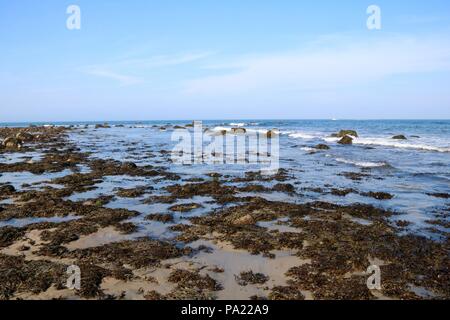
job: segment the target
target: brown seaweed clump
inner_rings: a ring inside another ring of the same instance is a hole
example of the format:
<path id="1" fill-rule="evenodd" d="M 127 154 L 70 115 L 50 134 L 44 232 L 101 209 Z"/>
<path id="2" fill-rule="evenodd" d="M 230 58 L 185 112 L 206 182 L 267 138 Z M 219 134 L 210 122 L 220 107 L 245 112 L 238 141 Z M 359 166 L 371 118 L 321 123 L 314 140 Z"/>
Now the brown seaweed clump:
<path id="1" fill-rule="evenodd" d="M 106 264 L 129 265 L 135 268 L 140 268 L 153 266 L 157 266 L 161 260 L 179 257 L 190 253 L 190 248 L 180 249 L 169 243 L 144 238 L 136 241 L 127 241 L 108 244 L 103 246 L 84 249 L 79 249 L 66 253 L 64 257 L 74 258 L 88 261 L 95 264 Z"/>
<path id="2" fill-rule="evenodd" d="M 17 293 L 29 293 L 38 294 L 47 290 L 53 285 L 62 290 L 66 276 L 64 276 L 66 269 L 64 265 L 47 261 L 26 261 L 24 257 L 19 256 L 17 257 L 0 254 L 0 299 L 5 300 L 13 298 Z"/>
<path id="3" fill-rule="evenodd" d="M 235 276 L 235 278 L 238 284 L 242 286 L 246 286 L 250 284 L 256 285 L 257 284 L 261 285 L 266 283 L 269 279 L 269 277 L 261 273 L 254 273 L 254 272 L 250 270 L 250 271 L 241 272 L 239 276 Z"/>

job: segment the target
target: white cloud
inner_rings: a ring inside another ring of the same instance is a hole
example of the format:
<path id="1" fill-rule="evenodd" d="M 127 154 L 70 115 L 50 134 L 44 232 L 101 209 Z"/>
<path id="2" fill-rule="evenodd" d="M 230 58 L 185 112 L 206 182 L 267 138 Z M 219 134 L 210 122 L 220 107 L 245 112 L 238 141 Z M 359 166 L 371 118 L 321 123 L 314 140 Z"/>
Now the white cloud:
<path id="1" fill-rule="evenodd" d="M 141 83 L 143 80 L 137 77 L 118 73 L 110 70 L 105 69 L 100 67 L 93 66 L 85 69 L 85 71 L 87 74 L 99 77 L 107 78 L 113 80 L 115 80 L 119 82 L 121 86 L 128 86 L 136 84 Z"/>
<path id="2" fill-rule="evenodd" d="M 345 87 L 350 87 L 374 81 L 380 81 L 390 76 L 428 72 L 450 71 L 450 40 L 446 37 L 432 37 L 414 38 L 392 35 L 381 39 L 374 37 L 350 41 L 345 37 L 343 43 L 337 45 L 334 40 L 324 45 L 323 41 L 319 41 L 303 50 L 257 57 L 237 59 L 233 61 L 226 62 L 225 65 L 233 65 L 236 69 L 231 72 L 199 78 L 187 82 L 184 90 L 186 94 L 198 96 L 227 96 L 253 93 L 262 94 L 277 92 L 336 90 Z"/>
<path id="3" fill-rule="evenodd" d="M 201 52 L 197 53 L 191 53 L 172 55 L 166 55 L 154 56 L 149 58 L 137 59 L 131 59 L 122 61 L 118 63 L 120 65 L 137 67 L 144 68 L 151 68 L 171 66 L 179 65 L 183 64 L 190 63 L 203 59 L 207 58 L 213 54 L 212 52 Z"/>
<path id="4" fill-rule="evenodd" d="M 121 60 L 110 63 L 93 65 L 82 68 L 83 72 L 90 75 L 106 78 L 118 81 L 123 86 L 128 86 L 144 82 L 144 78 L 130 75 L 131 73 L 138 74 L 147 69 L 159 68 L 179 65 L 191 63 L 208 57 L 213 54 L 210 52 L 199 52 L 197 53 L 191 53 L 172 55 L 165 55 L 153 56 L 148 58 L 132 59 Z"/>

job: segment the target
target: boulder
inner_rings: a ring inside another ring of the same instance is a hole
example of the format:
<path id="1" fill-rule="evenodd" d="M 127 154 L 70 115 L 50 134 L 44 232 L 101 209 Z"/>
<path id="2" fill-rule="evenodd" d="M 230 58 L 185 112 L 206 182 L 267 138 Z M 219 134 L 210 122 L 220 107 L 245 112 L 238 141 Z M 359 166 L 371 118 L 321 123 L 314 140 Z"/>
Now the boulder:
<path id="1" fill-rule="evenodd" d="M 395 135 L 397 136 L 393 136 L 392 139 L 401 140 L 407 140 L 407 138 L 403 135 Z"/>
<path id="2" fill-rule="evenodd" d="M 9 195 L 17 191 L 16 190 L 12 185 L 2 185 L 4 186 L 0 186 L 0 194 L 7 195 Z"/>
<path id="3" fill-rule="evenodd" d="M 29 142 L 34 140 L 34 135 L 31 134 L 27 132 L 23 131 L 17 133 L 16 138 L 22 141 Z"/>
<path id="4" fill-rule="evenodd" d="M 320 150 L 329 150 L 330 148 L 328 145 L 324 144 L 319 144 L 317 145 L 313 148 Z"/>
<path id="5" fill-rule="evenodd" d="M 234 134 L 246 134 L 247 130 L 244 128 L 232 128 L 231 131 Z"/>
<path id="6" fill-rule="evenodd" d="M 333 136 L 331 137 L 337 137 L 342 138 L 346 136 L 349 136 L 358 137 L 358 133 L 354 130 L 341 130 L 339 133 L 331 135 Z"/>
<path id="7" fill-rule="evenodd" d="M 95 127 L 96 129 L 103 128 L 110 128 L 110 125 L 106 123 L 102 124 L 96 124 Z"/>
<path id="8" fill-rule="evenodd" d="M 266 135 L 267 135 L 267 138 L 271 139 L 273 137 L 278 136 L 278 132 L 274 130 L 269 130 Z"/>
<path id="9" fill-rule="evenodd" d="M 349 136 L 345 135 L 342 139 L 337 142 L 340 144 L 347 145 L 351 145 L 353 142 L 353 138 Z"/>
<path id="10" fill-rule="evenodd" d="M 136 164 L 131 162 L 125 162 L 121 165 L 121 169 L 126 171 L 130 171 L 134 170 L 138 168 Z"/>
<path id="11" fill-rule="evenodd" d="M 23 141 L 15 137 L 8 137 L 2 142 L 2 146 L 5 148 L 10 149 L 21 149 L 23 145 Z"/>

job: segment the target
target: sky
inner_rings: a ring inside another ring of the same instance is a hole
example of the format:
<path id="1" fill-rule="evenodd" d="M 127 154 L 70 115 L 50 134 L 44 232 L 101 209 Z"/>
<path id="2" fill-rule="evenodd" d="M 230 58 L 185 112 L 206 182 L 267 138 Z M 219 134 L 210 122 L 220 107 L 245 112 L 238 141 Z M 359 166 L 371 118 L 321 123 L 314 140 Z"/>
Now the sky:
<path id="1" fill-rule="evenodd" d="M 354 0 L 350 1 L 320 0 L 315 1 L 287 0 L 66 0 L 0 0 L 0 122 L 57 121 L 256 119 L 450 119 L 450 2 L 446 0 Z M 73 30 L 67 29 L 67 7 L 77 4 L 81 11 L 81 29 Z M 377 5 L 381 11 L 381 30 L 367 29 L 367 7 Z"/>

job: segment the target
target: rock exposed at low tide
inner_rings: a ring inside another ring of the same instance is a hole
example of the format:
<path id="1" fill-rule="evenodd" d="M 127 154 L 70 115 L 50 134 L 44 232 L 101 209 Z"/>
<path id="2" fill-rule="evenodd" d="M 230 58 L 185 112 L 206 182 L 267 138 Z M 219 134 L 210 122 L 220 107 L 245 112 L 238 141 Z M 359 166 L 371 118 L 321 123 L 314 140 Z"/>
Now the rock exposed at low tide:
<path id="1" fill-rule="evenodd" d="M 358 133 L 354 130 L 340 130 L 340 132 L 336 134 L 332 134 L 332 137 L 337 137 L 342 138 L 346 136 L 349 136 L 358 137 Z"/>
<path id="2" fill-rule="evenodd" d="M 339 139 L 338 143 L 344 145 L 349 145 L 353 144 L 353 138 L 352 138 L 349 136 L 345 136 L 340 140 Z"/>

